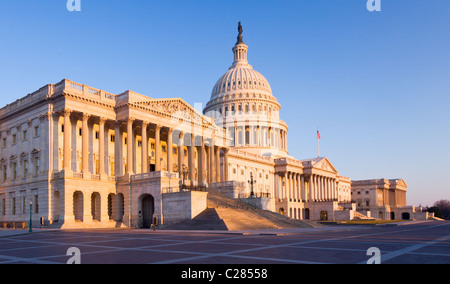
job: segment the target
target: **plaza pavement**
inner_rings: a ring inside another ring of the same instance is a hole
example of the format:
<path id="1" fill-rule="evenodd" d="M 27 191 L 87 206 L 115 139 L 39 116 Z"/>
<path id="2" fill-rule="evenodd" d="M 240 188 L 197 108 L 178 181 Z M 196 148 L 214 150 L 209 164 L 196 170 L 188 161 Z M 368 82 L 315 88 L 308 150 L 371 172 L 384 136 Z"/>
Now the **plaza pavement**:
<path id="1" fill-rule="evenodd" d="M 450 221 L 428 221 L 426 222 L 405 222 L 381 226 L 348 226 L 344 225 L 282 230 L 224 231 L 156 231 L 132 229 L 110 230 L 55 230 L 34 228 L 32 234 L 25 230 L 0 230 L 0 264 L 33 263 L 48 264 L 67 263 L 71 256 L 67 254 L 69 248 L 76 247 L 80 252 L 80 263 L 85 264 L 105 263 L 146 264 L 299 264 L 365 264 L 371 257 L 368 250 L 374 247 L 379 250 L 381 264 L 398 263 L 434 263 L 450 264 Z"/>

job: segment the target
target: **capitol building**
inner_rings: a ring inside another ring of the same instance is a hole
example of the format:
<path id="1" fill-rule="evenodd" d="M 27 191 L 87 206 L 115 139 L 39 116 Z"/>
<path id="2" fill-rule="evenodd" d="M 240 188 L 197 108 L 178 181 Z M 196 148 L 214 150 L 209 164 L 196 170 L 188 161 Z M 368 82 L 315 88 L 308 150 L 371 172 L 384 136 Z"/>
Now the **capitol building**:
<path id="1" fill-rule="evenodd" d="M 422 218 L 415 208 L 406 204 L 407 185 L 403 179 L 381 178 L 355 181 L 341 174 L 327 157 L 299 159 L 289 155 L 288 126 L 282 119 L 282 107 L 272 92 L 269 82 L 249 64 L 247 57 L 249 49 L 243 38 L 240 24 L 238 39 L 232 50 L 234 58 L 231 66 L 212 88 L 211 97 L 202 113 L 180 98 L 161 99 L 153 98 L 128 90 L 120 94 L 114 94 L 65 79 L 55 84 L 49 84 L 7 105 L 0 109 L 0 225 L 12 222 L 28 222 L 31 214 L 34 223 L 62 228 L 82 228 L 149 227 L 156 219 L 160 225 L 172 224 L 193 219 L 209 207 L 208 195 L 214 193 L 247 203 L 251 206 L 297 220 L 351 220 L 356 218 L 397 219 L 411 219 Z"/>

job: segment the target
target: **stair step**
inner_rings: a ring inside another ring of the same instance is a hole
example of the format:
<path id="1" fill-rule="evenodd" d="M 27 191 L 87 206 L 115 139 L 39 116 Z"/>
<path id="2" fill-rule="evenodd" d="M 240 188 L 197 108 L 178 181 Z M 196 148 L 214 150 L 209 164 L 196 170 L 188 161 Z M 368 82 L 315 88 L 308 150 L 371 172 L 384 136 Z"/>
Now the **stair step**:
<path id="1" fill-rule="evenodd" d="M 313 222 L 306 222 L 302 220 L 296 220 L 268 211 L 257 208 L 243 201 L 230 198 L 212 189 L 208 189 L 208 193 L 207 200 L 208 208 L 191 220 L 184 221 L 179 223 L 165 226 L 164 229 L 171 230 L 234 230 L 257 229 L 278 229 L 287 228 L 314 227 L 321 226 Z"/>

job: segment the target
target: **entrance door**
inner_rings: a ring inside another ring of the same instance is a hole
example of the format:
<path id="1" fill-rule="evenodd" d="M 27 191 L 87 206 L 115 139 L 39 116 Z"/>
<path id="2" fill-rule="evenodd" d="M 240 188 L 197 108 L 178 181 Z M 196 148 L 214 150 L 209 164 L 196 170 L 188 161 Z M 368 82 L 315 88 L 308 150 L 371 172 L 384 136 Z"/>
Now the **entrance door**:
<path id="1" fill-rule="evenodd" d="M 328 215 L 327 211 L 324 210 L 320 212 L 320 220 L 323 221 L 327 221 L 328 219 Z"/>
<path id="2" fill-rule="evenodd" d="M 304 208 L 306 209 L 302 209 L 304 210 L 303 215 L 305 220 L 309 220 L 310 218 L 310 213 L 309 208 Z"/>
<path id="3" fill-rule="evenodd" d="M 150 228 L 153 220 L 154 208 L 154 199 L 152 195 L 145 195 L 142 199 L 142 214 L 143 224 L 143 228 Z"/>

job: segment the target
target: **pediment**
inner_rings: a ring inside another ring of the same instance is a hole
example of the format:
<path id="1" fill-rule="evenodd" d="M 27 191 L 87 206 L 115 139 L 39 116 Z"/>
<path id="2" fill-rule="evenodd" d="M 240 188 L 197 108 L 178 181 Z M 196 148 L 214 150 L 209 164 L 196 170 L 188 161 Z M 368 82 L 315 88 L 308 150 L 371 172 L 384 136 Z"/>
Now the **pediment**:
<path id="1" fill-rule="evenodd" d="M 402 179 L 398 179 L 400 180 L 396 180 L 396 186 L 407 187 L 407 185 L 405 181 Z"/>
<path id="2" fill-rule="evenodd" d="M 327 171 L 335 173 L 338 173 L 337 169 L 334 166 L 325 156 L 324 158 L 320 158 L 313 166 L 313 168 Z"/>
<path id="3" fill-rule="evenodd" d="M 185 119 L 194 121 L 198 121 L 200 122 L 206 118 L 198 111 L 182 99 L 180 98 L 170 99 L 154 99 L 135 103 L 139 105 L 147 107 L 154 110 L 158 111 L 171 116 L 175 118 Z"/>

